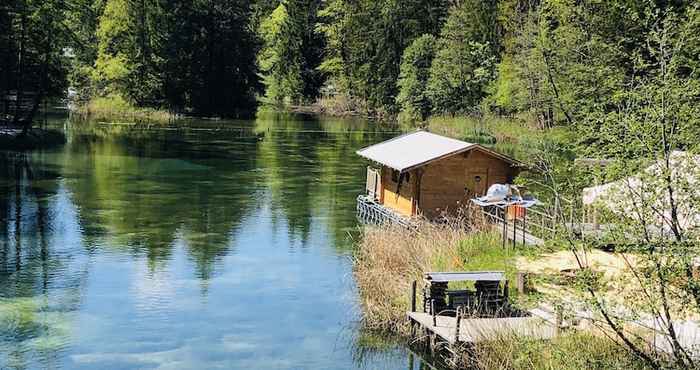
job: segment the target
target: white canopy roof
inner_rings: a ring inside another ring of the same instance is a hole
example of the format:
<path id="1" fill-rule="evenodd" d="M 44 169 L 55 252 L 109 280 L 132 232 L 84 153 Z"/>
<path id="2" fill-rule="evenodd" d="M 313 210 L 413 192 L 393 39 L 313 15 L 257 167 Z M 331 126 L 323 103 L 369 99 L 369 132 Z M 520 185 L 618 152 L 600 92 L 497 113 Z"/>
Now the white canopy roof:
<path id="1" fill-rule="evenodd" d="M 423 131 L 418 131 L 411 133 L 405 134 L 389 140 L 357 151 L 358 155 L 396 170 L 403 172 L 422 166 L 430 162 L 444 158 L 476 148 L 502 159 L 512 164 L 519 164 L 518 162 L 505 156 L 485 148 L 480 145 L 466 142 Z"/>

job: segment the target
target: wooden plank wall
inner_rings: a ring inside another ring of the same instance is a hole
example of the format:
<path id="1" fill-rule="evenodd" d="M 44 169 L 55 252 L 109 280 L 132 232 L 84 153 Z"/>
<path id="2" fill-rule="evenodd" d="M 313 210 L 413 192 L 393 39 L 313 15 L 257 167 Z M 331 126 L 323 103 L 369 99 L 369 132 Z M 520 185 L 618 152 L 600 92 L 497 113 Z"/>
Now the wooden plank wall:
<path id="1" fill-rule="evenodd" d="M 413 171 L 409 172 L 408 182 L 404 179 L 397 194 L 397 183 L 392 180 L 392 169 L 386 167 L 382 167 L 381 186 L 383 187 L 381 201 L 383 205 L 405 216 L 411 216 L 415 214 L 414 202 L 415 198 L 416 173 Z"/>
<path id="2" fill-rule="evenodd" d="M 419 209 L 421 213 L 430 219 L 440 215 L 444 211 L 449 212 L 463 206 L 475 195 L 483 195 L 492 184 L 506 182 L 513 179 L 518 174 L 518 169 L 514 168 L 508 163 L 478 150 L 471 151 L 435 162 L 423 167 L 423 174 L 420 181 L 420 200 Z M 477 185 L 474 180 L 475 176 L 480 176 L 481 180 Z"/>

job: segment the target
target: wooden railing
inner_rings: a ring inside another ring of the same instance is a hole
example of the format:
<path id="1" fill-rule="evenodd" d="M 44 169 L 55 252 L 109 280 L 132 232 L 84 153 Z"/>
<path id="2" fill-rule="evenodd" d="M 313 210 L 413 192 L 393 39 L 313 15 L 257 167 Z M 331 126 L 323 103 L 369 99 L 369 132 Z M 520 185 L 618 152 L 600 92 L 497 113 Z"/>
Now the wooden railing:
<path id="1" fill-rule="evenodd" d="M 577 224 L 575 221 L 579 215 L 575 203 L 564 198 L 559 198 L 550 206 L 537 206 L 531 207 L 515 217 L 507 217 L 508 208 L 500 206 L 482 207 L 482 213 L 487 221 L 497 226 L 503 237 L 504 246 L 509 239 L 514 244 L 518 243 L 538 245 L 549 239 L 553 238 L 562 231 L 572 231 Z"/>

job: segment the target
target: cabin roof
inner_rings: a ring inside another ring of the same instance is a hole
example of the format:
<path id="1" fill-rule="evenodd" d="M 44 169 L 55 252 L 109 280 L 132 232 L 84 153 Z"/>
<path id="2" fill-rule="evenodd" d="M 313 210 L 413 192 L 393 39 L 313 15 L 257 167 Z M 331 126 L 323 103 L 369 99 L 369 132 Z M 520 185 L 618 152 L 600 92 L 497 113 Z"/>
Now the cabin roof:
<path id="1" fill-rule="evenodd" d="M 516 166 L 522 166 L 520 162 L 477 144 L 470 143 L 420 130 L 415 132 L 405 134 L 377 144 L 364 148 L 356 152 L 360 156 L 402 172 L 411 170 L 441 159 L 471 150 L 476 149 Z"/>
<path id="2" fill-rule="evenodd" d="M 429 272 L 425 274 L 425 279 L 432 282 L 442 282 L 465 281 L 502 281 L 506 279 L 504 271 L 482 271 L 478 272 Z"/>

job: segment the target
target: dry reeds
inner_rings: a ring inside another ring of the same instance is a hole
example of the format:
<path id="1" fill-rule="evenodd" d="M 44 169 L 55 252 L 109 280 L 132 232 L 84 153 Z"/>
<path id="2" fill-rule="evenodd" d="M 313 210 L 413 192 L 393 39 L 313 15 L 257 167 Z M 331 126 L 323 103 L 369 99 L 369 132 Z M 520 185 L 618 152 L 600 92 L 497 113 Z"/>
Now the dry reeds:
<path id="1" fill-rule="evenodd" d="M 460 251 L 460 242 L 479 229 L 481 225 L 465 222 L 465 218 L 455 218 L 441 224 L 421 223 L 416 231 L 410 231 L 400 226 L 367 227 L 364 231 L 356 257 L 355 270 L 356 280 L 360 290 L 361 301 L 364 311 L 364 324 L 368 329 L 389 331 L 402 334 L 408 334 L 408 326 L 404 314 L 410 307 L 410 288 L 413 281 L 420 281 L 425 272 L 441 269 L 459 269 L 463 262 L 459 255 Z M 422 296 L 419 283 L 418 297 Z"/>

